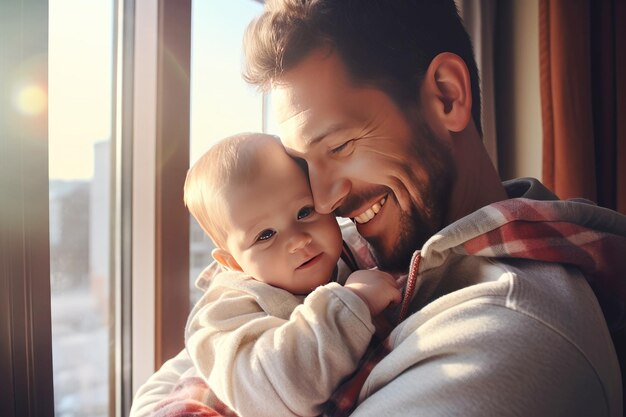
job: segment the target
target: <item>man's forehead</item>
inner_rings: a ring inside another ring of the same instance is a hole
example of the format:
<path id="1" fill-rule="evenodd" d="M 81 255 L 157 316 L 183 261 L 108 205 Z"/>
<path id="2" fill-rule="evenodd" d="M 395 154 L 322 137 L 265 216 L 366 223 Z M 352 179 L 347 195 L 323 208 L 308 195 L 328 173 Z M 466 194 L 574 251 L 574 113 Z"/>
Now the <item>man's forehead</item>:
<path id="1" fill-rule="evenodd" d="M 334 95 L 336 89 L 348 81 L 345 67 L 337 54 L 324 48 L 314 50 L 307 55 L 297 64 L 285 72 L 277 79 L 273 81 L 271 87 L 273 99 L 291 107 L 293 112 L 300 111 L 305 108 L 327 100 L 329 95 Z"/>
<path id="2" fill-rule="evenodd" d="M 302 117 L 302 113 L 307 109 L 307 95 L 299 93 L 291 84 L 284 83 L 274 86 L 271 92 L 271 102 L 273 111 L 278 124 L 282 126 L 289 123 L 298 123 Z"/>
<path id="3" fill-rule="evenodd" d="M 341 128 L 340 124 L 337 118 L 341 113 L 337 109 L 341 107 L 340 98 L 327 97 L 323 100 L 317 100 L 313 97 L 304 95 L 298 96 L 289 93 L 285 89 L 281 89 L 277 96 L 272 98 L 272 104 L 276 120 L 279 128 L 280 138 L 284 146 L 295 153 L 304 152 L 317 144 L 330 134 Z"/>
<path id="4" fill-rule="evenodd" d="M 314 117 L 312 109 L 308 104 L 308 100 L 306 95 L 299 94 L 296 90 L 287 85 L 283 84 L 272 91 L 272 105 L 275 117 L 279 127 L 281 141 L 288 150 L 300 151 L 309 145 L 310 141 L 310 132 L 311 122 Z"/>
<path id="5" fill-rule="evenodd" d="M 287 71 L 272 84 L 272 106 L 279 129 L 281 141 L 291 155 L 302 157 L 329 136 L 339 132 L 356 119 L 361 118 L 361 98 L 349 78 L 346 67 L 338 54 L 331 49 L 321 48 L 313 51 L 295 66 Z"/>
<path id="6" fill-rule="evenodd" d="M 358 122 L 359 118 L 343 107 L 342 98 L 338 97 L 324 102 L 314 103 L 308 106 L 302 106 L 300 102 L 296 107 L 290 107 L 278 99 L 275 103 L 276 118 L 279 128 L 281 141 L 291 156 L 301 157 L 326 141 L 337 135 L 341 136 L 352 133 L 359 126 Z"/>

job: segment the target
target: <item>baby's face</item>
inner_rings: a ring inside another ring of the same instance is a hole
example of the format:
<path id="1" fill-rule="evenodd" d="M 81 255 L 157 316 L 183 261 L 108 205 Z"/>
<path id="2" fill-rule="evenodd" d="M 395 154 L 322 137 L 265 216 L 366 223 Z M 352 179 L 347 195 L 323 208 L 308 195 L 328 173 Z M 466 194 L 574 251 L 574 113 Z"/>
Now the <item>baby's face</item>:
<path id="1" fill-rule="evenodd" d="M 336 220 L 332 214 L 321 215 L 315 211 L 309 184 L 304 173 L 286 153 L 280 144 L 275 144 L 264 149 L 262 167 L 256 178 L 248 184 L 229 187 L 226 198 L 227 249 L 237 262 L 244 272 L 259 280 L 296 294 L 306 294 L 320 285 L 327 283 L 335 267 L 341 252 L 342 242 L 340 230 Z"/>

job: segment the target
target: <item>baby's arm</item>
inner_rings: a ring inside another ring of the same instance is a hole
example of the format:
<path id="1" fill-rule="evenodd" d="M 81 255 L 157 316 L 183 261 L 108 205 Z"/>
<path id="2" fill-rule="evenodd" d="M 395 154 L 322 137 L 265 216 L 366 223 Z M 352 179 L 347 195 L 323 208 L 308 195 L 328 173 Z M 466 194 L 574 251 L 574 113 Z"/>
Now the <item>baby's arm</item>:
<path id="1" fill-rule="evenodd" d="M 241 416 L 261 416 L 317 415 L 340 381 L 354 371 L 374 332 L 369 307 L 363 300 L 368 300 L 368 285 L 354 282 L 355 290 L 333 283 L 320 287 L 306 297 L 303 304 L 296 307 L 291 314 L 268 314 L 259 304 L 261 299 L 273 298 L 273 304 L 282 303 L 295 307 L 299 300 L 287 292 L 269 286 L 270 291 L 259 295 L 252 292 L 226 286 L 212 285 L 193 311 L 188 324 L 186 345 L 194 364 L 218 397 Z M 250 285 L 256 285 L 269 290 L 267 285 L 249 281 Z"/>

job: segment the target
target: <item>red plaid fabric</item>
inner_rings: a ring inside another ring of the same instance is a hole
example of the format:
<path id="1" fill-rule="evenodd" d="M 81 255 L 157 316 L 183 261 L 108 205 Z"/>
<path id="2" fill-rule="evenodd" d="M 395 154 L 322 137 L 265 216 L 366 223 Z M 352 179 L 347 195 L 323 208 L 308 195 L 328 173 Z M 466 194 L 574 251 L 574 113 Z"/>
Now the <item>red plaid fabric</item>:
<path id="1" fill-rule="evenodd" d="M 218 399 L 203 379 L 199 377 L 183 377 L 173 389 L 170 394 L 156 405 L 150 417 L 237 417 L 237 414 L 230 409 Z"/>

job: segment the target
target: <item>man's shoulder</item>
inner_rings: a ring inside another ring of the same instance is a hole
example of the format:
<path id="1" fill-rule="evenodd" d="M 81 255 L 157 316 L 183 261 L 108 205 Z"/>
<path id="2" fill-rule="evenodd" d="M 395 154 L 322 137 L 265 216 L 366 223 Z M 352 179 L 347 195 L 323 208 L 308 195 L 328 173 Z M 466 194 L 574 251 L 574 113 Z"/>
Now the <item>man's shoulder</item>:
<path id="1" fill-rule="evenodd" d="M 519 314 L 519 321 L 534 320 L 556 329 L 563 333 L 580 332 L 579 320 L 603 322 L 602 312 L 599 308 L 595 297 L 585 278 L 578 269 L 557 263 L 515 258 L 498 258 L 458 255 L 440 267 L 424 273 L 423 280 L 437 282 L 440 287 L 434 294 L 430 302 L 418 308 L 412 319 L 402 324 L 411 327 L 420 326 L 431 320 L 450 315 L 472 318 L 472 316 L 487 312 L 496 314 L 501 309 L 509 310 L 514 314 Z M 488 307 L 481 312 L 481 307 Z M 565 331 L 564 326 L 570 329 Z"/>
<path id="2" fill-rule="evenodd" d="M 545 201 L 552 200 L 558 200 L 558 197 L 538 180 L 530 177 L 523 177 L 504 181 L 502 183 L 509 198 L 517 198 L 522 197 L 537 200 L 541 200 Z"/>

